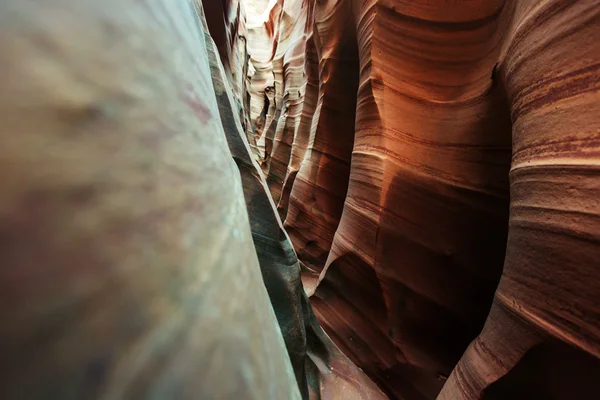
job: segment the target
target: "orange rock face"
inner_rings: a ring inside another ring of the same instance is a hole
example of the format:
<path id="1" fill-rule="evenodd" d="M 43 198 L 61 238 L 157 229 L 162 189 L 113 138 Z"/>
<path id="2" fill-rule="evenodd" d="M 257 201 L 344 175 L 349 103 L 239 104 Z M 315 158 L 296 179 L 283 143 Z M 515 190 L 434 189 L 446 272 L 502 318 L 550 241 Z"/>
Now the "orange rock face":
<path id="1" fill-rule="evenodd" d="M 384 399 L 423 400 L 594 399 L 600 391 L 600 3 L 596 0 L 246 0 L 43 0 L 0 2 L 0 295 L 0 399 Z"/>
<path id="2" fill-rule="evenodd" d="M 593 376 L 600 374 L 600 202 L 600 6 L 597 1 L 486 1 L 462 2 L 383 0 L 282 1 L 306 25 L 296 31 L 297 46 L 282 41 L 274 54 L 287 47 L 289 69 L 297 67 L 299 49 L 304 48 L 304 81 L 296 73 L 278 74 L 279 62 L 273 60 L 273 76 L 276 100 L 302 84 L 302 103 L 275 101 L 279 121 L 272 147 L 257 156 L 269 178 L 269 186 L 301 263 L 303 283 L 321 324 L 342 350 L 394 399 L 554 398 L 594 397 L 600 388 Z M 281 38 L 291 31 L 280 18 L 278 27 Z"/>

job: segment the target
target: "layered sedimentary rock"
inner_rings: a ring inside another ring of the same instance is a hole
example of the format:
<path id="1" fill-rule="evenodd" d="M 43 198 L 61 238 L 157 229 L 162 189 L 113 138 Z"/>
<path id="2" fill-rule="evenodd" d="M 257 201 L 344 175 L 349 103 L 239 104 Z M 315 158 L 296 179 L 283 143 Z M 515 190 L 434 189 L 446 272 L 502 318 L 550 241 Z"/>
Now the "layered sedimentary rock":
<path id="1" fill-rule="evenodd" d="M 494 85 L 491 76 L 496 60 L 494 50 L 498 45 L 496 6 L 486 1 L 476 15 L 464 15 L 470 6 L 465 4 L 462 10 L 443 10 L 443 3 L 429 10 L 388 2 L 365 2 L 357 14 L 361 69 L 352 165 L 344 210 L 314 300 L 319 315 L 345 351 L 393 395 L 399 398 L 434 398 L 470 341 L 478 334 L 485 319 L 501 272 L 506 240 L 508 204 L 508 172 L 510 160 L 510 119 L 500 86 Z"/>
<path id="2" fill-rule="evenodd" d="M 549 1 L 540 3 L 515 2 L 506 4 L 500 17 L 509 21 L 499 55 L 498 80 L 506 92 L 512 121 L 512 148 L 509 234 L 503 272 L 488 319 L 482 332 L 470 345 L 442 391 L 440 399 L 468 399 L 481 396 L 486 399 L 541 397 L 566 399 L 594 397 L 600 388 L 596 378 L 600 373 L 600 316 L 598 306 L 600 298 L 600 202 L 600 3 L 591 1 L 575 2 Z"/>
<path id="3" fill-rule="evenodd" d="M 265 139 L 264 154 L 259 150 L 258 157 L 268 178 L 270 189 L 281 215 L 286 221 L 285 227 L 299 249 L 304 272 L 303 279 L 306 287 L 314 284 L 325 261 L 342 211 L 347 188 L 354 133 L 354 123 L 358 70 L 358 54 L 356 38 L 353 33 L 352 3 L 348 1 L 341 3 L 291 0 L 270 3 L 270 19 L 265 19 L 263 31 L 268 31 L 280 39 L 273 48 L 272 75 L 268 80 L 259 74 L 260 82 L 273 80 L 272 93 L 276 110 L 266 113 L 278 121 L 273 134 L 273 123 L 262 129 L 262 117 L 251 116 L 256 122 L 255 136 L 262 135 Z M 249 39 L 251 63 L 257 71 L 269 69 L 252 57 L 254 47 L 271 48 L 270 37 L 255 37 Z M 249 90 L 253 98 L 268 97 L 251 85 Z M 272 21 L 274 10 L 281 8 L 279 22 Z M 259 79 L 253 75 L 252 81 Z"/>
<path id="4" fill-rule="evenodd" d="M 219 110 L 231 153 L 239 168 L 254 242 L 263 278 L 282 333 L 301 394 L 303 398 L 344 399 L 360 398 L 381 399 L 385 397 L 379 390 L 350 360 L 341 353 L 317 323 L 300 280 L 300 268 L 290 240 L 283 227 L 259 164 L 255 161 L 241 124 L 235 111 L 235 103 L 227 74 L 220 61 L 217 49 L 228 45 L 227 43 L 213 44 L 211 38 L 212 29 L 206 29 L 206 40 L 210 43 L 208 53 Z M 241 40 L 240 45 L 246 44 Z"/>
<path id="5" fill-rule="evenodd" d="M 298 260 L 280 220 L 259 165 L 253 160 L 244 130 L 250 114 L 247 100 L 245 23 L 242 5 L 232 0 L 208 9 L 208 24 L 201 1 L 84 1 L 48 0 L 34 3 L 16 2 L 0 4 L 0 59 L 2 66 L 0 104 L 0 163 L 0 232 L 2 301 L 0 305 L 1 397 L 6 399 L 87 398 L 128 399 L 285 399 L 318 398 L 326 399 L 385 398 L 376 385 L 338 350 L 317 323 L 301 284 Z"/>
<path id="6" fill-rule="evenodd" d="M 600 389 L 592 378 L 600 369 L 600 324 L 597 304 L 600 300 L 600 203 L 600 105 L 600 5 L 594 0 L 575 2 L 552 0 L 534 2 L 500 1 L 461 2 L 384 0 L 307 1 L 297 18 L 305 18 L 304 97 L 300 119 L 296 114 L 278 140 L 285 152 L 267 146 L 258 159 L 272 159 L 264 171 L 275 179 L 270 186 L 301 263 L 303 283 L 322 325 L 342 350 L 380 385 L 391 398 L 414 399 L 458 398 L 552 398 L 591 397 Z M 271 173 L 274 161 L 289 163 L 280 189 L 281 166 Z M 554 364 L 562 379 L 560 383 L 546 364 Z"/>
<path id="7" fill-rule="evenodd" d="M 274 60 L 277 47 L 279 31 L 278 27 L 281 13 L 281 2 L 274 0 L 255 0 L 244 3 L 247 9 L 247 29 L 248 33 L 247 44 L 250 59 L 248 73 L 248 91 L 250 111 L 250 123 L 247 128 L 248 139 L 258 157 L 258 161 L 263 167 L 268 162 L 268 158 L 272 150 L 272 142 L 276 127 L 276 122 L 282 107 L 277 107 L 276 100 L 276 82 L 274 72 L 275 64 Z M 281 88 L 281 78 L 277 84 Z"/>
<path id="8" fill-rule="evenodd" d="M 350 161 L 354 139 L 354 124 L 356 109 L 356 93 L 358 85 L 358 52 L 351 11 L 353 4 L 349 1 L 316 3 L 314 9 L 313 41 L 319 62 L 317 67 L 319 86 L 307 148 L 291 189 L 285 225 L 297 248 L 304 269 L 303 280 L 306 288 L 310 294 L 326 259 L 341 215 L 348 185 L 350 169 Z"/>
<path id="9" fill-rule="evenodd" d="M 311 9 L 304 0 L 284 1 L 280 17 L 279 30 L 280 32 L 273 63 L 279 68 L 274 69 L 276 97 L 276 107 L 281 110 L 277 122 L 273 141 L 272 150 L 265 167 L 268 172 L 267 178 L 273 199 L 278 202 L 281 196 L 281 192 L 291 154 L 292 142 L 299 125 L 301 115 L 305 77 L 304 66 L 306 47 L 307 17 Z"/>
<path id="10" fill-rule="evenodd" d="M 0 247 L 2 256 L 0 316 L 1 398 L 97 398 L 402 399 L 593 399 L 600 390 L 600 130 L 600 4 L 594 0 L 479 0 L 463 2 L 420 0 L 129 0 L 0 2 L 0 164 Z"/>

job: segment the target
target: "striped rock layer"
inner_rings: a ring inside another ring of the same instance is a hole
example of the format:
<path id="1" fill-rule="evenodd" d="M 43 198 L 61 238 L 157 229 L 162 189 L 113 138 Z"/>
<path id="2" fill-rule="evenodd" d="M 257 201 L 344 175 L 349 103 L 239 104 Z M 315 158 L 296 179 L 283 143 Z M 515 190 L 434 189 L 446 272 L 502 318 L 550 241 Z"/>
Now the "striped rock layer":
<path id="1" fill-rule="evenodd" d="M 600 3 L 595 0 L 463 0 L 55 0 L 0 2 L 0 313 L 0 399 L 405 399 L 410 400 L 595 399 L 600 391 Z"/>
<path id="2" fill-rule="evenodd" d="M 273 31 L 270 41 L 249 42 L 249 53 L 261 46 L 272 50 L 271 73 L 260 78 L 273 83 L 275 108 L 267 110 L 273 132 L 253 131 L 269 144 L 254 154 L 262 166 L 285 227 L 299 258 L 304 286 L 318 319 L 335 343 L 393 399 L 426 399 L 593 398 L 600 387 L 600 300 L 600 2 L 593 0 L 482 0 L 449 2 L 442 0 L 274 0 L 267 5 L 273 14 L 263 24 Z"/>
<path id="3" fill-rule="evenodd" d="M 245 20 L 240 2 L 213 2 L 204 10 L 201 0 L 44 0 L 35 2 L 0 2 L 0 231 L 0 370 L 0 399 L 250 399 L 257 400 L 386 398 L 376 385 L 339 350 L 319 326 L 301 284 L 298 260 L 280 219 L 261 168 L 255 160 L 245 132 L 250 118 Z"/>

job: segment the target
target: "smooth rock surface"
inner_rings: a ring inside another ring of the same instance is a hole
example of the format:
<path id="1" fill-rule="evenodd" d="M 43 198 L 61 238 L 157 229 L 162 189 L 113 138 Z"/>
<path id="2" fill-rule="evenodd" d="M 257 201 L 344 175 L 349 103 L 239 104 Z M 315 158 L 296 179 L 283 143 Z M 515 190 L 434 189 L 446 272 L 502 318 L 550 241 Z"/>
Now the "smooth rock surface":
<path id="1" fill-rule="evenodd" d="M 422 400 L 593 399 L 600 391 L 600 3 L 596 0 L 477 0 L 449 2 L 444 0 L 42 0 L 0 2 L 0 243 L 3 266 L 0 272 L 0 397 L 8 399 L 385 399 Z"/>
<path id="2" fill-rule="evenodd" d="M 258 159 L 271 159 L 265 170 L 275 181 L 270 187 L 302 266 L 302 280 L 320 323 L 345 354 L 370 375 L 391 398 L 414 399 L 547 398 L 595 397 L 600 388 L 593 378 L 600 369 L 600 263 L 600 93 L 600 4 L 595 0 L 489 1 L 322 0 L 306 2 L 303 115 L 288 124 L 276 140 L 285 151 L 267 146 Z M 297 87 L 298 81 L 284 78 L 281 87 Z M 289 164 L 280 189 L 282 167 L 274 162 Z M 273 79 L 278 82 L 277 65 L 273 62 Z"/>
<path id="3" fill-rule="evenodd" d="M 0 163 L 0 232 L 2 300 L 0 304 L 1 399 L 381 399 L 386 398 L 372 381 L 342 354 L 318 325 L 301 285 L 298 259 L 283 227 L 260 166 L 254 161 L 245 131 L 250 120 L 247 53 L 244 8 L 236 0 L 211 5 L 205 13 L 201 0 L 169 1 L 161 0 L 88 2 L 50 0 L 0 4 L 0 54 L 2 69 L 0 103 Z"/>
<path id="4" fill-rule="evenodd" d="M 2 256 L 0 303 L 0 397 L 4 399 L 301 399 L 299 390 L 277 320 L 264 285 L 252 236 L 239 172 L 229 150 L 214 91 L 201 22 L 192 2 L 163 0 L 125 1 L 120 0 L 92 1 L 49 0 L 33 2 L 0 2 L 0 163 L 0 249 Z"/>
<path id="5" fill-rule="evenodd" d="M 231 153 L 239 168 L 247 206 L 253 238 L 264 281 L 282 332 L 301 393 L 304 398 L 341 399 L 381 399 L 385 397 L 371 380 L 340 352 L 318 324 L 301 284 L 298 260 L 288 236 L 283 228 L 265 178 L 258 163 L 254 160 L 243 130 L 234 109 L 235 104 L 226 71 L 221 65 L 218 54 L 219 45 L 209 46 L 208 52 L 217 99 L 225 133 L 228 141 Z M 212 42 L 211 37 L 207 34 L 213 30 L 206 29 L 206 42 Z"/>

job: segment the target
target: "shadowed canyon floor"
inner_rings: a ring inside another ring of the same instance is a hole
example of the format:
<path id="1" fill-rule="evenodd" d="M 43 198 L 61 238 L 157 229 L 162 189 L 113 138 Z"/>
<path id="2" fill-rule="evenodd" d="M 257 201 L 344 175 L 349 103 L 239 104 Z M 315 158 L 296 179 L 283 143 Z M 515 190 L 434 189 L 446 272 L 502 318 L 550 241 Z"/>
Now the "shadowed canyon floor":
<path id="1" fill-rule="evenodd" d="M 138 0 L 0 1 L 0 285 L 0 399 L 309 399 L 492 400 L 525 399 L 577 400 L 597 398 L 600 388 L 600 2 L 592 0 Z"/>

